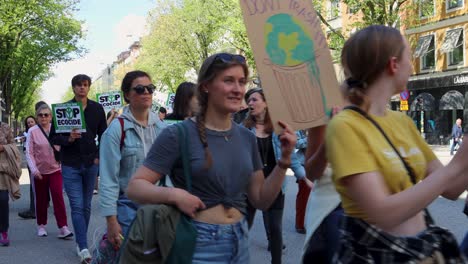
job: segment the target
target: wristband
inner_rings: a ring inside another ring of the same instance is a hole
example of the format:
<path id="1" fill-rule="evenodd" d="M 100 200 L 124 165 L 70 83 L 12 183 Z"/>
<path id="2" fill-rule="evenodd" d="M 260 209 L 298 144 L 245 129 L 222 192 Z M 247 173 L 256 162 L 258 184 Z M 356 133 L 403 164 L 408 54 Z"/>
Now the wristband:
<path id="1" fill-rule="evenodd" d="M 287 170 L 290 166 L 291 165 L 291 161 L 287 162 L 283 161 L 282 159 L 278 159 L 277 162 L 277 166 L 282 169 Z"/>

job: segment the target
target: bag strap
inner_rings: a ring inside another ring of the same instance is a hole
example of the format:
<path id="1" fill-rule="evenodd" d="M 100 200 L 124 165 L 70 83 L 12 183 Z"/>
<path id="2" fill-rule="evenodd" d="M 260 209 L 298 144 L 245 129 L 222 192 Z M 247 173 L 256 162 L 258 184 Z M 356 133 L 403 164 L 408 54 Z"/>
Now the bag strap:
<path id="1" fill-rule="evenodd" d="M 124 119 L 120 117 L 118 117 L 119 122 L 121 127 L 121 134 L 120 145 L 120 149 L 121 151 L 124 145 L 124 140 L 126 135 L 124 129 Z"/>
<path id="2" fill-rule="evenodd" d="M 192 182 L 191 175 L 190 171 L 191 171 L 190 161 L 189 159 L 190 155 L 189 140 L 188 131 L 186 127 L 183 123 L 179 123 L 174 125 L 177 127 L 178 133 L 178 141 L 183 165 L 184 175 L 185 178 L 187 191 L 191 193 L 192 191 Z"/>
<path id="3" fill-rule="evenodd" d="M 402 162 L 405 167 L 410 178 L 413 184 L 416 184 L 417 182 L 414 172 L 408 163 L 406 162 L 397 149 L 393 144 L 387 135 L 378 123 L 368 115 L 368 114 L 358 107 L 354 106 L 348 106 L 343 109 L 348 109 L 357 112 L 363 116 L 367 119 L 379 130 L 386 140 L 396 153 Z"/>
<path id="4" fill-rule="evenodd" d="M 47 136 L 47 135 L 41 126 L 39 124 L 37 125 L 47 140 L 48 140 L 49 144 L 54 152 L 56 152 L 57 151 L 51 142 L 49 136 Z"/>
<path id="5" fill-rule="evenodd" d="M 396 153 L 404 165 L 411 180 L 414 186 L 415 185 L 417 184 L 416 176 L 415 176 L 414 172 L 408 163 L 406 162 L 397 149 L 390 140 L 389 138 L 380 125 L 365 112 L 360 108 L 356 106 L 348 106 L 343 109 L 347 109 L 352 110 L 360 114 L 372 123 L 381 133 Z M 428 224 L 427 225 L 435 223 L 427 208 L 425 208 L 424 207 L 426 224 Z"/>

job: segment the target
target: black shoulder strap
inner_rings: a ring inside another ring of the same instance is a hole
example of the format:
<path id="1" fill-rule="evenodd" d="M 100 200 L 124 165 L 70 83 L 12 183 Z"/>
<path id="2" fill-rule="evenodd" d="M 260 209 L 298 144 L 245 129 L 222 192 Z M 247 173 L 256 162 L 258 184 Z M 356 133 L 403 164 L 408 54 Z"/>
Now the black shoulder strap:
<path id="1" fill-rule="evenodd" d="M 51 147 L 54 152 L 57 151 L 51 142 L 49 136 L 47 136 L 47 135 L 41 126 L 39 124 L 37 125 L 45 137 L 48 141 Z"/>
<path id="2" fill-rule="evenodd" d="M 343 109 L 348 109 L 357 112 L 363 116 L 367 119 L 379 130 L 386 140 L 396 153 L 404 165 L 413 184 L 416 184 L 417 182 L 414 172 L 408 163 L 406 162 L 397 149 L 393 144 L 389 138 L 379 124 L 360 108 L 356 106 L 348 106 Z"/>
<path id="3" fill-rule="evenodd" d="M 363 116 L 373 124 L 381 133 L 396 153 L 404 165 L 411 180 L 414 185 L 417 184 L 416 176 L 415 176 L 414 172 L 410 166 L 404 159 L 396 148 L 390 140 L 389 138 L 379 124 L 360 108 L 356 106 L 348 106 L 343 109 L 348 109 L 357 112 Z M 427 208 L 424 209 L 426 222 L 428 225 L 434 223 L 434 221 Z"/>

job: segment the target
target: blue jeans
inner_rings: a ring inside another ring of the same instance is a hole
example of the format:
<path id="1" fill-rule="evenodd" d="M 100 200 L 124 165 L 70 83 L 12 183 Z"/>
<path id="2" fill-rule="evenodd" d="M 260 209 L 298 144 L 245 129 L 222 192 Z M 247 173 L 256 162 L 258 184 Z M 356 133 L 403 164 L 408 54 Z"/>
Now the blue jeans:
<path id="1" fill-rule="evenodd" d="M 117 218 L 122 230 L 122 234 L 126 237 L 127 237 L 127 233 L 136 215 L 138 209 L 138 205 L 133 202 L 124 194 L 122 194 L 117 201 Z"/>
<path id="2" fill-rule="evenodd" d="M 340 225 L 344 212 L 341 205 L 336 208 L 326 217 L 315 231 L 308 243 L 306 251 L 303 257 L 303 263 L 332 263 L 333 255 L 338 249 L 340 241 L 340 233 L 339 229 Z"/>
<path id="3" fill-rule="evenodd" d="M 463 241 L 462 242 L 461 246 L 460 247 L 461 252 L 468 258 L 468 232 L 467 232 Z"/>
<path id="4" fill-rule="evenodd" d="M 192 263 L 197 264 L 215 263 L 220 264 L 240 264 L 249 263 L 249 252 L 248 229 L 247 221 L 244 219 L 237 223 L 230 225 L 221 225 L 211 224 L 193 221 L 198 233 L 197 235 L 195 251 Z"/>
<path id="5" fill-rule="evenodd" d="M 94 164 L 86 168 L 83 164 L 80 168 L 75 168 L 66 166 L 62 166 L 62 172 L 64 185 L 69 201 L 71 209 L 71 214 L 73 226 L 75 233 L 75 238 L 80 250 L 87 248 L 87 234 L 91 211 L 91 202 L 93 195 L 94 186 L 98 171 L 98 165 Z"/>

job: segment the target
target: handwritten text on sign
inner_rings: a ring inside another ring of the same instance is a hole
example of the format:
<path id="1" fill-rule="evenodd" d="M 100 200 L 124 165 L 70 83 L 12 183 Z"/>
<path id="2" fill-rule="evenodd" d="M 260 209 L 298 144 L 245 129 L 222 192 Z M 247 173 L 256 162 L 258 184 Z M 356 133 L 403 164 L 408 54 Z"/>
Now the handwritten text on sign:
<path id="1" fill-rule="evenodd" d="M 332 107 L 342 105 L 342 99 L 338 86 L 330 52 L 318 18 L 313 8 L 310 0 L 240 0 L 249 39 L 253 52 L 268 104 L 276 106 L 269 108 L 275 126 L 279 120 L 287 122 L 296 130 L 303 129 L 325 124 Z M 280 131 L 277 125 L 274 130 Z"/>

